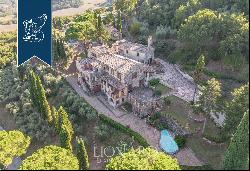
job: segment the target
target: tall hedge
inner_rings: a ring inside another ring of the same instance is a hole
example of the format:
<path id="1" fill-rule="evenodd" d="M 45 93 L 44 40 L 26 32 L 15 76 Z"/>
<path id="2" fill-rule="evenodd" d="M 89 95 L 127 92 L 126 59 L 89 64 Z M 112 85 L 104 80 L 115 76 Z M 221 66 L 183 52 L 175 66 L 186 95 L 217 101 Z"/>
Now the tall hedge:
<path id="1" fill-rule="evenodd" d="M 150 146 L 144 138 L 138 133 L 134 131 L 129 128 L 122 125 L 123 124 L 118 123 L 102 114 L 100 114 L 99 117 L 101 121 L 110 125 L 118 130 L 119 130 L 130 135 L 131 136 L 133 136 L 136 141 L 141 145 L 144 147 L 146 147 Z"/>

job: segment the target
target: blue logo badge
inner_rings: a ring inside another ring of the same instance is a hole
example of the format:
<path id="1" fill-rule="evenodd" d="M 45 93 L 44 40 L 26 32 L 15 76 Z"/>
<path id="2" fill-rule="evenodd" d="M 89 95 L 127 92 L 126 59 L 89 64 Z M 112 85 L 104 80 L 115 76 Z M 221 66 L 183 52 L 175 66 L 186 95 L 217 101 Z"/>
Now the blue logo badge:
<path id="1" fill-rule="evenodd" d="M 51 23 L 52 17 L 51 4 L 51 0 L 18 0 L 18 57 L 17 64 L 18 66 L 24 63 L 33 57 L 37 57 L 47 64 L 51 65 L 52 61 L 52 27 Z"/>

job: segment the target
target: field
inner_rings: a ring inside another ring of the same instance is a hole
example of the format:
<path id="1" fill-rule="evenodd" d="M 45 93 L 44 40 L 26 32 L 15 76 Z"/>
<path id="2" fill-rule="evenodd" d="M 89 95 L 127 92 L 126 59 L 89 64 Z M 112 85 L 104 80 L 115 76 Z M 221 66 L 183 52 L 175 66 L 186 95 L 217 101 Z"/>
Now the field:
<path id="1" fill-rule="evenodd" d="M 53 17 L 64 16 L 71 16 L 75 15 L 80 14 L 89 9 L 92 9 L 100 7 L 107 1 L 105 0 L 84 0 L 84 4 L 77 8 L 70 8 L 59 10 L 53 12 Z"/>
<path id="2" fill-rule="evenodd" d="M 84 4 L 77 8 L 70 8 L 54 11 L 52 15 L 55 17 L 56 16 L 71 16 L 75 15 L 80 14 L 89 9 L 92 9 L 100 7 L 104 5 L 105 5 L 106 0 L 84 0 Z M 12 24 L 2 25 L 0 23 L 0 32 L 4 32 L 17 30 L 16 29 L 16 24 Z M 0 20 L 2 21 L 1 17 Z"/>

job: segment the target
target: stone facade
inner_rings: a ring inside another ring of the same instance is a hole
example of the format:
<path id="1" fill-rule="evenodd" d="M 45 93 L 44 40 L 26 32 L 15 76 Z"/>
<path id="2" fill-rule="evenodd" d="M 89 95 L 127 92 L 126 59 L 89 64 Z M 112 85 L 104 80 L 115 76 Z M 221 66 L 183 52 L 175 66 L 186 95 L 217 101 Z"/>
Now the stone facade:
<path id="1" fill-rule="evenodd" d="M 149 37 L 148 42 L 148 46 L 147 46 L 140 44 L 130 42 L 123 39 L 124 40 L 117 41 L 117 42 L 113 44 L 112 48 L 115 53 L 129 58 L 142 63 L 147 64 L 151 64 L 154 59 L 154 53 L 153 42 L 152 37 Z"/>
<path id="2" fill-rule="evenodd" d="M 88 51 L 88 58 L 84 59 L 77 58 L 76 65 L 78 72 L 78 80 L 79 84 L 83 85 L 89 89 L 93 94 L 95 93 L 102 92 L 106 97 L 110 105 L 115 108 L 121 105 L 126 102 L 131 103 L 133 108 L 133 113 L 141 117 L 145 117 L 153 113 L 159 109 L 158 100 L 153 94 L 154 94 L 152 90 L 148 88 L 146 88 L 148 84 L 149 76 L 151 74 L 152 70 L 148 64 L 150 62 L 141 61 L 139 62 L 129 57 L 123 56 L 119 54 L 111 48 L 104 45 L 93 47 Z M 140 59 L 152 58 L 153 60 L 152 55 L 146 53 L 147 51 L 140 50 L 145 53 L 145 57 Z M 141 44 L 140 47 L 144 47 Z"/>

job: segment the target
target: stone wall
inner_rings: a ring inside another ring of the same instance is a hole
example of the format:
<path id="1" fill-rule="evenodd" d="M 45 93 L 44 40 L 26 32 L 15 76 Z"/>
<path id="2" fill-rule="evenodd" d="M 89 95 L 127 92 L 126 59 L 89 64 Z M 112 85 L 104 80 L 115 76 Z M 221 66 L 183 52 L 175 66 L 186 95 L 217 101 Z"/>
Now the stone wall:
<path id="1" fill-rule="evenodd" d="M 178 135 L 186 136 L 191 134 L 191 133 L 187 131 L 179 125 L 176 121 L 171 118 L 167 117 L 161 117 L 160 119 L 160 123 L 167 126 L 168 130 L 169 129 L 173 132 Z"/>

